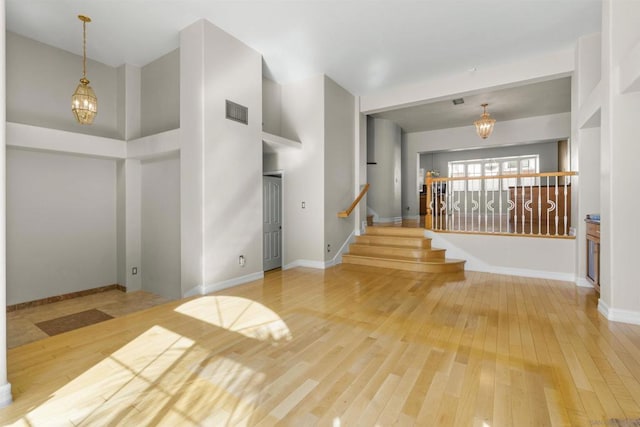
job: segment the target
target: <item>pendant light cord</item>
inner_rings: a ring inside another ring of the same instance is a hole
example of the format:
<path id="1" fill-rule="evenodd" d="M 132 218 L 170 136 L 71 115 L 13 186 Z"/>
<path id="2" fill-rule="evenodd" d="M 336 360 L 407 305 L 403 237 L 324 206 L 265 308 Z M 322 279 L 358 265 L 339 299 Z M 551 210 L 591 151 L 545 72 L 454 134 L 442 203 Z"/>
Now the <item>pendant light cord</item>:
<path id="1" fill-rule="evenodd" d="M 83 78 L 86 78 L 86 22 L 87 21 L 83 20 Z"/>

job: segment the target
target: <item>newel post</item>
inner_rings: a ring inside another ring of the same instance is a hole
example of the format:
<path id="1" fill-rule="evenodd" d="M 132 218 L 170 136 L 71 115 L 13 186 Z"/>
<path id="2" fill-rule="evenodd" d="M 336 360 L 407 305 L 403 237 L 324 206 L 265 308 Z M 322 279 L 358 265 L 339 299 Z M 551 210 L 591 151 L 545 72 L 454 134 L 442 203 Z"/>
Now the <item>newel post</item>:
<path id="1" fill-rule="evenodd" d="M 432 174 L 430 170 L 426 174 L 426 188 L 427 192 L 426 197 L 426 206 L 425 225 L 425 229 L 431 230 L 433 226 L 432 221 L 433 221 L 432 212 L 431 205 L 432 207 Z"/>

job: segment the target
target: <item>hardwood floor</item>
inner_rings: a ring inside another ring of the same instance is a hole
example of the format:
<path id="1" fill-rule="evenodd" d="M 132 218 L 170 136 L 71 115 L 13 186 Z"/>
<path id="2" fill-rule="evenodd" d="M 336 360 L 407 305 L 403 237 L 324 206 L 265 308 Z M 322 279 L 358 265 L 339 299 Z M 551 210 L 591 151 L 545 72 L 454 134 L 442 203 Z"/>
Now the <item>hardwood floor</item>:
<path id="1" fill-rule="evenodd" d="M 118 290 L 111 290 L 103 292 L 87 295 L 36 306 L 16 310 L 7 313 L 7 348 L 12 348 L 49 337 L 46 333 L 38 327 L 38 323 L 91 309 L 97 309 L 113 317 L 117 317 L 167 302 L 168 299 L 145 291 L 125 292 Z"/>
<path id="2" fill-rule="evenodd" d="M 20 425 L 165 425 L 169 426 L 276 425 L 368 426 L 409 425 L 442 426 L 640 426 L 640 326 L 609 322 L 597 313 L 595 292 L 563 282 L 470 272 L 454 275 L 438 275 L 356 266 L 341 265 L 322 271 L 302 268 L 268 273 L 265 279 L 202 297 L 173 302 L 11 349 L 8 353 L 9 375 L 16 402 L 0 411 L 1 423 Z"/>

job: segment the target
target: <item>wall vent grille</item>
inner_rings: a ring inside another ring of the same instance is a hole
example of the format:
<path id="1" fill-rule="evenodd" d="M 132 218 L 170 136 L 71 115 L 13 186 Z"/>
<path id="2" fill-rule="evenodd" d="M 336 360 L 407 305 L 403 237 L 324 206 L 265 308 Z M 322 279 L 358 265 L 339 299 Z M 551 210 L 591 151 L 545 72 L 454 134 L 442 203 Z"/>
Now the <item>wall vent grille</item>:
<path id="1" fill-rule="evenodd" d="M 246 107 L 228 100 L 226 100 L 226 118 L 235 121 L 245 124 L 248 124 L 248 108 Z"/>

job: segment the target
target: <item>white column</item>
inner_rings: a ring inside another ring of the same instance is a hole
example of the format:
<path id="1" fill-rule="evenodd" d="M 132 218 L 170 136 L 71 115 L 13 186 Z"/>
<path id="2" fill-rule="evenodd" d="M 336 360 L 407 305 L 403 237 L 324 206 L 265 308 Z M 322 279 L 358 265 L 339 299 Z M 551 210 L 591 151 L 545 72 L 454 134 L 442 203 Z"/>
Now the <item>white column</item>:
<path id="1" fill-rule="evenodd" d="M 125 218 L 126 240 L 126 284 L 127 292 L 137 291 L 142 289 L 142 276 L 144 272 L 141 268 L 141 164 L 140 160 L 132 159 L 126 159 L 124 164 L 125 176 L 125 201 L 126 207 Z M 136 274 L 133 273 L 135 268 Z"/>
<path id="2" fill-rule="evenodd" d="M 360 96 L 354 96 L 354 118 L 355 124 L 354 147 L 355 193 L 356 197 L 360 193 L 361 189 L 367 182 L 366 167 L 367 149 L 366 116 L 360 113 Z M 353 213 L 356 219 L 355 224 L 355 234 L 360 235 L 363 231 L 362 223 L 366 220 L 367 208 L 367 200 L 366 195 L 356 207 Z"/>
<path id="3" fill-rule="evenodd" d="M 4 76 L 6 77 L 5 26 L 5 0 L 0 0 L 0 48 L 2 52 L 0 54 L 0 76 L 4 77 L 0 81 L 0 97 L 3 101 L 0 105 L 0 212 L 0 317 L 0 407 L 8 405 L 12 402 L 11 386 L 8 382 L 7 371 L 7 346 L 6 299 L 6 108 L 4 100 L 6 99 L 6 82 Z"/>
<path id="4" fill-rule="evenodd" d="M 637 160 L 640 155 L 640 147 L 637 142 L 637 136 L 640 132 L 640 123 L 637 119 L 637 113 L 640 109 L 640 91 L 620 91 L 620 71 L 640 39 L 640 29 L 637 24 L 640 14 L 640 2 L 603 1 L 602 46 L 602 65 L 601 88 L 602 92 L 600 177 L 601 233 L 600 268 L 601 294 L 599 309 L 611 320 L 640 324 L 640 289 L 637 285 L 637 268 L 629 258 L 637 252 L 637 242 L 639 235 L 633 224 L 637 221 L 637 214 L 640 209 L 640 199 L 627 190 L 630 184 L 637 181 Z"/>
<path id="5" fill-rule="evenodd" d="M 126 159 L 119 165 L 117 190 L 118 194 L 118 278 L 119 284 L 126 286 L 128 292 L 135 291 L 142 289 L 141 250 L 141 168 L 140 161 L 135 159 Z M 118 68 L 118 129 L 121 137 L 127 141 L 141 137 L 141 69 L 127 63 Z M 133 274 L 135 268 L 136 274 Z"/>
<path id="6" fill-rule="evenodd" d="M 181 254 L 181 291 L 183 296 L 202 294 L 203 276 L 203 203 L 204 95 L 205 82 L 204 77 L 204 21 L 201 20 L 184 29 L 180 34 L 180 182 L 181 203 L 180 210 Z"/>

